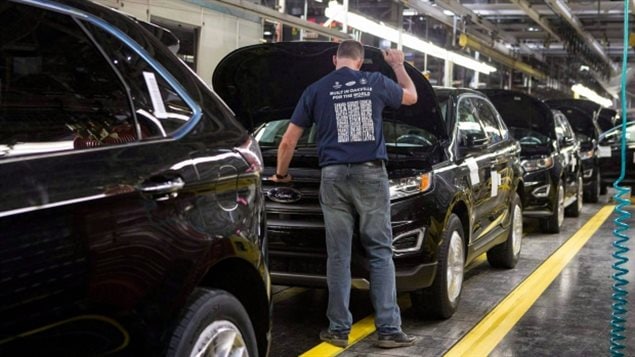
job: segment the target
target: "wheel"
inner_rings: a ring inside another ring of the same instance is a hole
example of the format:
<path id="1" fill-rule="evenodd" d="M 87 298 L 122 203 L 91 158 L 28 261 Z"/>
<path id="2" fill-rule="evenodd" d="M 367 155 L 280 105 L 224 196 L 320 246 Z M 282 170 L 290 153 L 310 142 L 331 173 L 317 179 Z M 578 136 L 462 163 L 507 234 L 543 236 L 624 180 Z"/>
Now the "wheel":
<path id="1" fill-rule="evenodd" d="M 564 189 L 563 184 L 558 183 L 557 188 L 556 198 L 557 198 L 556 204 L 556 208 L 551 216 L 545 220 L 544 231 L 546 233 L 559 233 L 562 225 L 564 221 Z"/>
<path id="2" fill-rule="evenodd" d="M 455 214 L 451 214 L 447 226 L 444 230 L 442 236 L 442 243 L 439 249 L 437 269 L 434 281 L 431 287 L 411 293 L 411 299 L 416 310 L 422 314 L 431 316 L 437 318 L 447 319 L 453 315 L 459 303 L 464 275 L 465 254 L 464 247 L 464 234 L 462 225 L 460 219 Z"/>
<path id="3" fill-rule="evenodd" d="M 576 196 L 576 201 L 568 207 L 566 208 L 565 212 L 567 216 L 574 217 L 579 217 L 582 210 L 583 204 L 583 181 L 581 176 L 578 176 L 578 182 Z"/>
<path id="4" fill-rule="evenodd" d="M 508 237 L 506 241 L 493 247 L 487 251 L 487 260 L 492 267 L 499 268 L 505 268 L 510 269 L 515 267 L 518 261 L 520 255 L 522 242 L 523 230 L 523 222 L 522 209 L 519 196 L 515 192 L 510 206 L 511 222 Z"/>
<path id="5" fill-rule="evenodd" d="M 243 357 L 254 356 L 258 355 L 255 333 L 248 315 L 241 303 L 229 293 L 222 291 L 197 288 L 193 293 L 178 320 L 168 346 L 167 356 L 174 357 L 191 356 L 232 356 Z"/>
<path id="6" fill-rule="evenodd" d="M 599 198 L 601 190 L 600 183 L 600 176 L 598 168 L 594 168 L 595 173 L 594 178 L 591 184 L 591 188 L 586 192 L 584 199 L 588 202 L 592 203 L 596 203 L 599 202 Z"/>

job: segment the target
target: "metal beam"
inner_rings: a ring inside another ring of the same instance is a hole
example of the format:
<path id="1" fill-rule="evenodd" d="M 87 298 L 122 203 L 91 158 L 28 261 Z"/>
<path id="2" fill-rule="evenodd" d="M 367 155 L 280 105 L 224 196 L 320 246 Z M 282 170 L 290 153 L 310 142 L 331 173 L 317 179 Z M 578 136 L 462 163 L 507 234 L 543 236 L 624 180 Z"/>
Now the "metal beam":
<path id="1" fill-rule="evenodd" d="M 483 29 L 489 33 L 493 37 L 498 37 L 502 40 L 519 48 L 522 53 L 535 56 L 539 60 L 543 61 L 544 58 L 519 42 L 516 37 L 506 32 L 493 23 L 472 11 L 472 10 L 462 4 L 457 0 L 435 0 L 435 3 L 439 6 L 452 12 L 464 19 L 469 18 L 471 24 Z"/>
<path id="2" fill-rule="evenodd" d="M 462 47 L 468 47 L 508 67 L 522 72 L 540 80 L 546 80 L 548 76 L 545 73 L 534 68 L 529 65 L 510 56 L 505 55 L 493 50 L 487 45 L 466 34 L 460 34 L 459 42 Z"/>
<path id="3" fill-rule="evenodd" d="M 244 0 L 185 0 L 188 2 L 204 7 L 212 7 L 217 6 L 218 3 L 227 6 L 240 9 L 264 18 L 270 19 L 287 25 L 310 31 L 315 32 L 321 35 L 338 39 L 347 39 L 352 37 L 340 31 L 327 28 L 315 23 L 309 22 L 298 17 L 282 13 L 270 8 Z"/>
<path id="4" fill-rule="evenodd" d="M 609 58 L 597 40 L 591 36 L 588 32 L 584 30 L 583 26 L 578 18 L 572 13 L 570 8 L 561 0 L 545 0 L 546 3 L 551 6 L 554 12 L 558 14 L 568 22 L 584 40 L 591 50 L 595 52 L 608 64 L 611 71 L 615 73 L 618 69 L 617 65 Z"/>

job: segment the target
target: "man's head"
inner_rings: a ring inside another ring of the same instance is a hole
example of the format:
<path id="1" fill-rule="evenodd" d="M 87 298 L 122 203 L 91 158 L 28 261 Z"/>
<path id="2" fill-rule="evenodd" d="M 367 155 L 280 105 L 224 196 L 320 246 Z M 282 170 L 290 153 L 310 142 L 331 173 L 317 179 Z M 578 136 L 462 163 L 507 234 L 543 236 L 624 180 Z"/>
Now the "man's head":
<path id="1" fill-rule="evenodd" d="M 345 40 L 339 44 L 336 56 L 333 57 L 333 62 L 337 69 L 346 66 L 358 70 L 360 69 L 363 63 L 364 57 L 364 49 L 363 45 L 359 42 L 354 40 Z"/>

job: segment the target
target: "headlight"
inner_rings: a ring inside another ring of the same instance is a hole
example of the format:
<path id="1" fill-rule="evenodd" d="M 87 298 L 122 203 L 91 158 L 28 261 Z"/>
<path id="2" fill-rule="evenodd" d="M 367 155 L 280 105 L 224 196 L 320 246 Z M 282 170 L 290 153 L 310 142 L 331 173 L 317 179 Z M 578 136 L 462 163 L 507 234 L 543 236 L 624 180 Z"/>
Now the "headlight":
<path id="1" fill-rule="evenodd" d="M 545 169 L 551 168 L 554 164 L 553 159 L 550 155 L 549 157 L 545 157 L 538 159 L 528 160 L 524 160 L 520 163 L 526 172 L 530 172 Z"/>
<path id="2" fill-rule="evenodd" d="M 581 151 L 580 154 L 581 159 L 583 160 L 592 158 L 594 154 L 594 150 L 591 150 L 587 151 Z"/>
<path id="3" fill-rule="evenodd" d="M 406 197 L 419 193 L 427 191 L 431 185 L 431 173 L 426 173 L 416 176 L 389 180 L 390 190 L 390 198 L 394 199 Z"/>

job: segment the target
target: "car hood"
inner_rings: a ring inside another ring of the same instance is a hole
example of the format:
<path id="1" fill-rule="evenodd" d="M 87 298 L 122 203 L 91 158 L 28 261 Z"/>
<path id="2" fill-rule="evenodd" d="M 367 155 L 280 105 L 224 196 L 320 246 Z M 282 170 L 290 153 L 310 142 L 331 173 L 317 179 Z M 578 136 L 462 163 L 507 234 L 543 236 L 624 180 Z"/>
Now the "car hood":
<path id="1" fill-rule="evenodd" d="M 552 139 L 555 139 L 555 122 L 550 108 L 543 102 L 529 95 L 520 92 L 498 89 L 481 89 L 480 91 L 487 95 L 502 117 L 507 126 L 532 130 L 542 134 Z"/>
<path id="2" fill-rule="evenodd" d="M 562 98 L 564 99 L 551 99 L 544 101 L 550 106 L 566 106 L 575 107 L 585 112 L 589 115 L 596 119 L 597 123 L 602 131 L 605 131 L 615 126 L 617 113 L 614 109 L 602 107 L 601 105 L 592 101 L 584 99 Z"/>
<path id="3" fill-rule="evenodd" d="M 305 88 L 335 69 L 331 58 L 336 53 L 338 44 L 330 42 L 283 42 L 270 44 L 262 44 L 244 47 L 233 51 L 223 58 L 214 71 L 212 82 L 214 90 L 234 112 L 239 120 L 251 131 L 266 122 L 290 118 L 299 99 Z M 396 120 L 411 125 L 423 128 L 432 133 L 440 140 L 447 139 L 448 134 L 431 85 L 417 69 L 406 63 L 406 69 L 416 86 L 418 93 L 418 102 L 410 106 L 403 106 L 389 115 Z M 380 49 L 366 46 L 363 71 L 378 71 L 395 80 L 394 72 L 384 60 Z"/>

